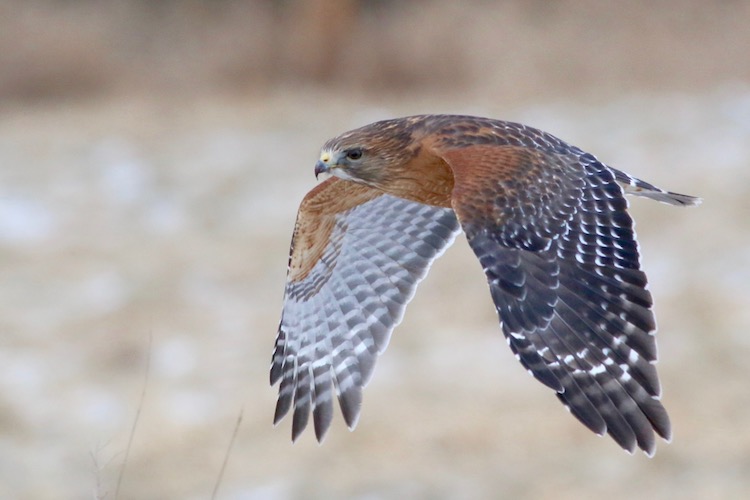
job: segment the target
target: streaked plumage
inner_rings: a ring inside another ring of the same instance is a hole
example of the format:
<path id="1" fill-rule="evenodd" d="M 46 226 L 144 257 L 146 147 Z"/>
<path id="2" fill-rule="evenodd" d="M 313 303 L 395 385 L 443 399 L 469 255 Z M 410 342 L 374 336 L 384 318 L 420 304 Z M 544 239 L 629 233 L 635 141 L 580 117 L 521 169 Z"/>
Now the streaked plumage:
<path id="1" fill-rule="evenodd" d="M 518 124 L 469 116 L 423 115 L 379 122 L 345 133 L 325 144 L 315 170 L 335 175 L 312 190 L 302 201 L 294 231 L 284 305 L 271 367 L 271 384 L 280 383 L 275 423 L 293 408 L 292 439 L 303 431 L 312 412 L 316 437 L 322 440 L 332 421 L 334 393 L 338 398 L 347 426 L 354 428 L 361 408 L 361 393 L 420 279 L 462 228 L 483 269 L 508 343 L 524 367 L 536 378 L 549 387 L 582 423 L 599 435 L 606 433 L 630 453 L 638 446 L 650 455 L 655 451 L 655 432 L 667 440 L 671 435 L 669 419 L 659 400 L 660 387 L 656 371 L 655 321 L 624 192 L 676 205 L 697 205 L 697 198 L 665 191 L 598 162 L 597 158 L 544 132 Z"/>

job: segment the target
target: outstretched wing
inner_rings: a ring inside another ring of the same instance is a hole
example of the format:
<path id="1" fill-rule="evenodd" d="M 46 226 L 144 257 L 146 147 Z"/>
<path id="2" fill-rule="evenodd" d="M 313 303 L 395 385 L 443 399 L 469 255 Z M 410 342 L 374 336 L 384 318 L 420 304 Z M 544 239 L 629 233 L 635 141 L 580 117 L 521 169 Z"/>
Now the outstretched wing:
<path id="1" fill-rule="evenodd" d="M 584 424 L 599 435 L 606 433 L 630 453 L 637 446 L 650 455 L 655 451 L 654 431 L 669 440 L 671 427 L 665 410 L 659 401 L 660 387 L 653 363 L 656 359 L 655 322 L 645 274 L 640 270 L 639 253 L 626 201 L 612 171 L 590 155 L 546 135 L 540 139 L 551 143 L 536 145 L 533 129 L 522 137 L 511 137 L 503 144 L 498 137 L 447 147 L 437 151 L 453 169 L 455 180 L 452 204 L 471 246 L 485 271 L 507 341 L 519 360 L 538 380 L 556 391 L 560 400 Z"/>
<path id="2" fill-rule="evenodd" d="M 274 420 L 275 424 L 293 407 L 292 439 L 296 439 L 305 428 L 312 410 L 316 438 L 322 440 L 332 420 L 334 390 L 338 398 L 344 418 L 350 429 L 355 426 L 360 410 L 362 389 L 371 375 L 377 355 L 385 349 L 393 329 L 400 321 L 406 305 L 432 262 L 454 239 L 460 229 L 453 210 L 420 204 L 391 196 L 363 185 L 332 178 L 319 185 L 306 196 L 299 210 L 293 238 L 282 316 L 273 353 L 270 377 L 272 386 L 280 381 L 278 400 Z"/>

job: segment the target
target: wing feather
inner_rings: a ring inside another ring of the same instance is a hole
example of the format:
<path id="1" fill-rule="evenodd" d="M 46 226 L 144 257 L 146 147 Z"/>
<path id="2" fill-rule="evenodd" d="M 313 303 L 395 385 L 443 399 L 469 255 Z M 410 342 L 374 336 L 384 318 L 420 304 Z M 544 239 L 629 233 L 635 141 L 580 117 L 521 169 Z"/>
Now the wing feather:
<path id="1" fill-rule="evenodd" d="M 282 315 L 272 358 L 270 377 L 272 385 L 280 382 L 274 422 L 278 422 L 292 409 L 292 438 L 297 439 L 307 425 L 311 411 L 316 438 L 322 440 L 333 419 L 333 393 L 337 396 L 345 422 L 351 429 L 357 424 L 362 398 L 362 389 L 371 376 L 377 356 L 386 348 L 391 332 L 401 319 L 404 310 L 420 280 L 424 277 L 432 261 L 450 245 L 460 229 L 453 209 L 430 206 L 395 197 L 365 186 L 337 179 L 329 179 L 308 194 L 302 202 L 295 227 Z"/>
<path id="2" fill-rule="evenodd" d="M 513 352 L 534 377 L 557 392 L 558 398 L 583 424 L 598 434 L 608 434 L 630 453 L 638 446 L 650 455 L 655 449 L 654 431 L 668 440 L 671 432 L 668 416 L 658 399 L 661 390 L 653 363 L 656 359 L 655 324 L 646 276 L 640 269 L 639 252 L 622 187 L 622 176 L 593 157 L 542 132 L 530 133 L 513 124 L 506 124 L 505 135 L 490 131 L 480 138 L 434 140 L 434 152 L 445 160 L 454 172 L 455 182 L 452 203 L 464 231 L 485 272 L 504 333 Z"/>

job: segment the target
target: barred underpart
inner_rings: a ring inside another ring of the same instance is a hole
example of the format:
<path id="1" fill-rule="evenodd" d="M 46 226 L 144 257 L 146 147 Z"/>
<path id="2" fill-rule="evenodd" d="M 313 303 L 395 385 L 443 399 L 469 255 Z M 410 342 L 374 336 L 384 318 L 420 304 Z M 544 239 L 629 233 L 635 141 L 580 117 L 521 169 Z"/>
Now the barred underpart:
<path id="1" fill-rule="evenodd" d="M 355 426 L 359 415 L 363 388 L 370 378 L 377 356 L 386 348 L 392 330 L 401 320 L 405 307 L 432 261 L 451 244 L 460 228 L 452 210 L 419 204 L 387 195 L 383 195 L 339 215 L 324 254 L 306 278 L 287 284 L 283 311 L 272 359 L 271 385 L 280 381 L 278 400 L 274 418 L 276 424 L 293 407 L 292 437 L 295 441 L 306 426 L 312 410 L 316 438 L 322 440 L 332 421 L 334 391 L 338 398 L 344 419 L 351 429 Z"/>

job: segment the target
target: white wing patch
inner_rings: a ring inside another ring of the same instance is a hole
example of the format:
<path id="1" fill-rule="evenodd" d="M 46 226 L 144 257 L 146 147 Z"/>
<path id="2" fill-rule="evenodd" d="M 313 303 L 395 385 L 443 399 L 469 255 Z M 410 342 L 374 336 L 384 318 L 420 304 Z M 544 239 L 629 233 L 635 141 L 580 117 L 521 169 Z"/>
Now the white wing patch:
<path id="1" fill-rule="evenodd" d="M 305 428 L 312 410 L 316 437 L 321 441 L 332 421 L 334 389 L 345 420 L 350 429 L 355 426 L 359 415 L 362 389 L 371 376 L 377 355 L 386 348 L 393 328 L 400 322 L 406 305 L 412 297 L 419 281 L 425 276 L 430 265 L 453 241 L 460 229 L 452 209 L 425 205 L 384 194 L 335 216 L 335 224 L 324 252 L 308 274 L 298 281 L 287 281 L 283 310 L 271 365 L 271 384 L 281 381 L 274 422 L 278 423 L 293 406 L 292 439 L 296 439 Z"/>

